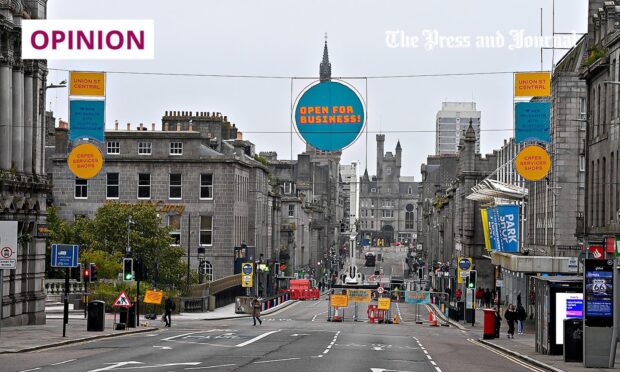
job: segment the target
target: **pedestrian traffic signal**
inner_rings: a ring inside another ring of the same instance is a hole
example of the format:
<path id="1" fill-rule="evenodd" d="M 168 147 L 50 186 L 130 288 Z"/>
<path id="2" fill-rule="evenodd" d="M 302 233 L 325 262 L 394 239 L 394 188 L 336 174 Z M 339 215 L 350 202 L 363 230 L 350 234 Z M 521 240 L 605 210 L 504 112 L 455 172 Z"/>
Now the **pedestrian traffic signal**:
<path id="1" fill-rule="evenodd" d="M 94 263 L 90 263 L 89 268 L 90 266 L 90 281 L 92 282 L 97 281 L 98 278 L 97 275 L 98 268 L 96 264 Z"/>
<path id="2" fill-rule="evenodd" d="M 89 267 L 88 266 L 84 268 L 83 273 L 83 281 L 87 283 L 91 281 L 91 272 Z"/>
<path id="3" fill-rule="evenodd" d="M 130 281 L 134 280 L 133 263 L 133 259 L 131 258 L 123 258 L 123 280 L 126 281 Z"/>
<path id="4" fill-rule="evenodd" d="M 470 270 L 469 274 L 468 283 L 468 288 L 476 288 L 477 271 L 475 270 Z"/>

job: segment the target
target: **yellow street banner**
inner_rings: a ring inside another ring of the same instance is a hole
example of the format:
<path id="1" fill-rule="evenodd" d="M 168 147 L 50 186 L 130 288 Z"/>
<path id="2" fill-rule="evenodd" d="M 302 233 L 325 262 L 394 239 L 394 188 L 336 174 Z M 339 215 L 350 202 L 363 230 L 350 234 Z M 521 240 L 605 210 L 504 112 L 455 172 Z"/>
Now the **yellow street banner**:
<path id="1" fill-rule="evenodd" d="M 389 297 L 385 297 L 383 298 L 379 298 L 378 301 L 378 309 L 381 310 L 390 310 L 391 303 L 391 299 Z"/>
<path id="2" fill-rule="evenodd" d="M 487 212 L 486 208 L 482 208 L 480 209 L 482 222 L 483 230 L 485 245 L 485 249 L 489 252 L 492 250 L 491 247 L 488 219 Z"/>
<path id="3" fill-rule="evenodd" d="M 352 303 L 367 303 L 371 301 L 371 290 L 365 289 L 348 289 L 347 292 L 348 300 Z"/>
<path id="4" fill-rule="evenodd" d="M 89 72 L 71 71 L 70 74 L 69 92 L 70 96 L 82 96 L 101 97 L 105 97 L 105 72 Z"/>
<path id="5" fill-rule="evenodd" d="M 164 293 L 162 292 L 164 291 L 147 290 L 145 293 L 143 303 L 150 304 L 154 304 L 158 305 L 162 303 Z"/>
<path id="6" fill-rule="evenodd" d="M 514 94 L 516 97 L 551 96 L 550 88 L 551 78 L 551 73 L 547 71 L 548 72 L 537 72 L 515 73 L 515 79 L 514 86 L 515 90 Z"/>
<path id="7" fill-rule="evenodd" d="M 102 169 L 104 160 L 100 150 L 94 144 L 88 143 L 84 143 L 73 148 L 67 159 L 67 163 L 70 170 L 77 178 L 88 179 L 95 177 L 100 171 Z"/>
<path id="8" fill-rule="evenodd" d="M 347 307 L 348 305 L 348 299 L 347 295 L 337 295 L 335 294 L 330 296 L 330 305 L 333 307 Z"/>

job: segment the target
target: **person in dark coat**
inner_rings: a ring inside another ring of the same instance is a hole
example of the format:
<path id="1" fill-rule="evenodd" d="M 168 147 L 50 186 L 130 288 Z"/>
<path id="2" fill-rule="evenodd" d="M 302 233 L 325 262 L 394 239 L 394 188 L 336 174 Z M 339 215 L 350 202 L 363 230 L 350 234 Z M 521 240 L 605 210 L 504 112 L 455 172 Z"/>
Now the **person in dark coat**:
<path id="1" fill-rule="evenodd" d="M 519 335 L 523 335 L 523 322 L 526 320 L 527 316 L 526 311 L 522 304 L 519 302 L 517 305 L 516 311 L 517 319 L 517 331 Z"/>
<path id="2" fill-rule="evenodd" d="M 259 324 L 262 325 L 262 320 L 260 319 L 261 305 L 260 301 L 255 296 L 251 303 L 252 307 L 252 315 L 254 324 L 252 325 L 256 326 L 256 322 L 258 319 Z"/>
<path id="3" fill-rule="evenodd" d="M 500 336 L 500 330 L 502 318 L 501 319 L 500 310 L 497 308 L 495 308 L 495 338 L 499 338 Z"/>
<path id="4" fill-rule="evenodd" d="M 485 307 L 490 309 L 491 305 L 492 294 L 488 287 L 485 291 L 484 293 L 484 297 Z"/>
<path id="5" fill-rule="evenodd" d="M 513 304 L 509 304 L 504 316 L 508 324 L 509 329 L 508 327 L 507 337 L 510 338 L 514 338 L 514 330 L 515 322 L 517 319 L 517 313 L 514 308 Z"/>
<path id="6" fill-rule="evenodd" d="M 172 312 L 176 309 L 176 305 L 174 301 L 170 298 L 166 297 L 164 305 L 164 316 L 165 326 L 167 327 L 171 327 L 171 316 Z"/>

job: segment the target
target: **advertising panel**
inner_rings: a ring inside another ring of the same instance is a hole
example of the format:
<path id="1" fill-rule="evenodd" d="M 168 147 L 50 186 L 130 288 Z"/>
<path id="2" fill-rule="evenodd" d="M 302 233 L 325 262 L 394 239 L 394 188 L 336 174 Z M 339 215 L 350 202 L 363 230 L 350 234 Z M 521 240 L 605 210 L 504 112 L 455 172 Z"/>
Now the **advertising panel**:
<path id="1" fill-rule="evenodd" d="M 607 260 L 585 259 L 584 289 L 585 309 L 585 322 L 586 326 L 595 327 L 613 327 L 613 260 Z"/>
<path id="2" fill-rule="evenodd" d="M 556 344 L 563 344 L 564 332 L 564 325 L 563 323 L 565 319 L 576 318 L 581 319 L 583 316 L 583 293 L 576 293 L 560 292 L 556 293 L 555 310 L 555 340 Z"/>
<path id="3" fill-rule="evenodd" d="M 85 138 L 91 139 L 104 143 L 105 112 L 105 101 L 101 100 L 90 100 L 72 99 L 69 103 L 69 123 L 70 127 L 69 134 L 69 141 Z"/>
<path id="4" fill-rule="evenodd" d="M 480 210 L 481 214 L 481 218 L 483 229 L 484 238 L 486 251 L 490 252 L 492 250 L 489 232 L 489 223 L 487 213 L 487 209 L 483 208 Z"/>
<path id="5" fill-rule="evenodd" d="M 357 138 L 363 129 L 365 121 L 365 107 L 361 97 L 354 88 L 340 81 L 323 81 L 312 84 L 306 88 L 299 97 L 295 106 L 294 116 L 297 130 L 305 142 L 315 148 L 324 151 L 339 151 L 352 144 Z"/>
<path id="6" fill-rule="evenodd" d="M 551 159 L 547 151 L 542 147 L 534 145 L 530 145 L 521 150 L 515 159 L 515 167 L 520 176 L 529 181 L 537 181 L 547 176 L 551 168 Z"/>
<path id="7" fill-rule="evenodd" d="M 489 237 L 492 251 L 496 251 L 501 250 L 501 244 L 498 225 L 498 216 L 496 207 L 487 208 L 487 213 L 489 228 Z"/>
<path id="8" fill-rule="evenodd" d="M 531 97 L 535 96 L 539 97 L 551 95 L 551 73 L 547 71 L 548 72 L 533 72 L 515 73 L 515 90 L 514 95 L 517 97 Z"/>
<path id="9" fill-rule="evenodd" d="M 429 304 L 431 301 L 430 293 L 428 292 L 416 291 L 407 291 L 405 294 L 405 301 L 406 303 L 415 304 Z"/>
<path id="10" fill-rule="evenodd" d="M 500 245 L 499 251 L 506 252 L 519 252 L 519 227 L 518 223 L 519 213 L 519 207 L 516 205 L 501 205 L 496 207 L 498 218 L 498 226 Z"/>
<path id="11" fill-rule="evenodd" d="M 105 73 L 101 72 L 94 72 L 70 71 L 69 88 L 69 96 L 80 96 L 103 97 L 105 96 Z"/>
<path id="12" fill-rule="evenodd" d="M 72 150 L 67 159 L 67 163 L 70 170 L 77 178 L 88 179 L 95 177 L 99 173 L 103 166 L 103 157 L 98 147 L 89 143 L 84 144 L 80 144 Z"/>
<path id="13" fill-rule="evenodd" d="M 517 144 L 527 141 L 538 141 L 548 143 L 550 142 L 550 126 L 551 102 L 517 102 L 515 105 L 515 140 Z"/>

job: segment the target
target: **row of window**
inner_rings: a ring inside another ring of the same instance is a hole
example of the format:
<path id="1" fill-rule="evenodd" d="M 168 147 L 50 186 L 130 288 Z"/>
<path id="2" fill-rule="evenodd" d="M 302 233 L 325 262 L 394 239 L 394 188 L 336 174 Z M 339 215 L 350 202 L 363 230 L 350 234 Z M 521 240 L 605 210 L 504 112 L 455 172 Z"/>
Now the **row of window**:
<path id="1" fill-rule="evenodd" d="M 108 141 L 106 145 L 107 153 L 109 155 L 120 155 L 120 141 Z M 138 155 L 152 155 L 152 142 L 138 142 Z M 169 155 L 183 155 L 183 142 L 169 142 Z"/>
<path id="2" fill-rule="evenodd" d="M 200 216 L 199 244 L 202 246 L 211 246 L 213 242 L 213 216 Z M 170 235 L 173 239 L 173 244 L 177 245 L 181 245 L 182 240 L 181 227 L 181 215 L 170 215 L 166 218 L 168 219 L 167 224 L 171 228 Z"/>
<path id="3" fill-rule="evenodd" d="M 118 199 L 120 195 L 120 174 L 111 172 L 106 174 L 106 199 Z M 171 173 L 169 176 L 169 186 L 168 199 L 182 200 L 183 190 L 182 174 L 178 173 Z M 137 199 L 151 199 L 151 173 L 139 173 L 137 185 Z M 208 200 L 213 199 L 213 174 L 200 174 L 199 194 L 201 200 Z M 87 179 L 75 178 L 75 190 L 74 197 L 77 199 L 88 199 L 88 189 L 89 185 Z"/>

